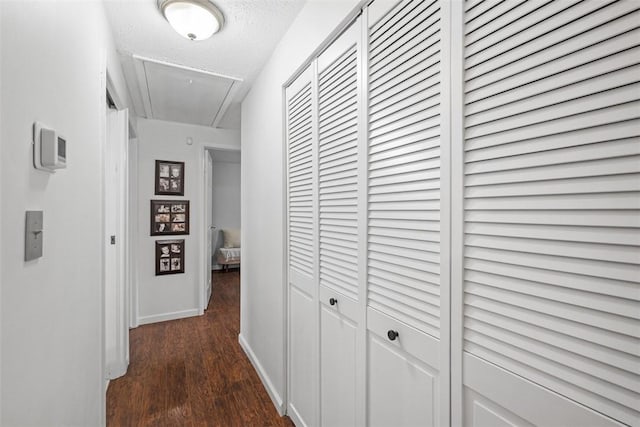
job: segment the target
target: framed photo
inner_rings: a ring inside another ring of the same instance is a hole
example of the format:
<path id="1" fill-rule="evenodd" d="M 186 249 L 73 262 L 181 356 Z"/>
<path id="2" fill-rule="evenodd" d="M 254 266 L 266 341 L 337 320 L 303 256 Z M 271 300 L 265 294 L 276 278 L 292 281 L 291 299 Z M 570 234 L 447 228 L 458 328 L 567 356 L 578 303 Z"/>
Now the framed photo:
<path id="1" fill-rule="evenodd" d="M 159 240 L 155 242 L 156 244 L 156 276 L 161 275 L 184 273 L 184 259 L 185 240 Z"/>
<path id="2" fill-rule="evenodd" d="M 155 167 L 155 195 L 167 195 L 184 196 L 184 181 L 185 169 L 184 162 L 176 162 L 160 160 L 156 160 Z"/>
<path id="3" fill-rule="evenodd" d="M 151 226 L 150 235 L 174 235 L 189 234 L 189 201 L 159 200 L 151 200 L 150 213 L 151 216 L 150 221 Z"/>

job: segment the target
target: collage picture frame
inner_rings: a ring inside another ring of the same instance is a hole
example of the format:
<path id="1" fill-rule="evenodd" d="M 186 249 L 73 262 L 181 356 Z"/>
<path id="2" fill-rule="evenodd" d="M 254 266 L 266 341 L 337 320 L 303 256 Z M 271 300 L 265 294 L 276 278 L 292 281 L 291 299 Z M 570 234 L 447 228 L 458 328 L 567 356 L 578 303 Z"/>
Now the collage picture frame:
<path id="1" fill-rule="evenodd" d="M 189 200 L 176 201 L 172 200 L 151 200 L 150 211 L 151 215 L 150 222 L 151 226 L 150 233 L 151 236 L 162 235 L 182 235 L 189 234 Z"/>
<path id="2" fill-rule="evenodd" d="M 185 163 L 183 162 L 160 160 L 155 160 L 155 195 L 163 195 L 184 196 Z"/>
<path id="3" fill-rule="evenodd" d="M 184 258 L 185 242 L 184 238 L 179 240 L 156 240 L 156 276 L 161 275 L 175 274 L 184 273 Z"/>

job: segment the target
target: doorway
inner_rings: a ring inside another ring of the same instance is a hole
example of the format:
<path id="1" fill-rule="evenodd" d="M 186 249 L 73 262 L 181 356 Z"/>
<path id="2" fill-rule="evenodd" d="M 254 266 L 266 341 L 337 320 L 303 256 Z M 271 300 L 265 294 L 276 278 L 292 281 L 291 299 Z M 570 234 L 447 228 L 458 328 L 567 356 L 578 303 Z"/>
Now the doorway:
<path id="1" fill-rule="evenodd" d="M 228 281 L 231 275 L 239 275 L 240 259 L 240 237 L 241 233 L 240 214 L 240 164 L 241 158 L 239 150 L 232 150 L 207 147 L 204 152 L 205 179 L 204 212 L 206 236 L 205 289 L 205 309 L 212 298 L 216 298 L 216 283 L 223 281 Z"/>

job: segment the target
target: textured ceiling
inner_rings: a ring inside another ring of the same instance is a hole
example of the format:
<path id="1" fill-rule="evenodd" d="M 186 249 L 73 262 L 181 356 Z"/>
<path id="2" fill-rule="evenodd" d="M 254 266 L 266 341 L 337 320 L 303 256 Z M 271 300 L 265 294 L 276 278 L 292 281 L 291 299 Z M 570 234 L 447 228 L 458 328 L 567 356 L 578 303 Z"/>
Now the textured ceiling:
<path id="1" fill-rule="evenodd" d="M 239 114 L 238 104 L 245 96 L 258 73 L 306 0 L 213 0 L 224 15 L 225 23 L 222 31 L 205 41 L 190 41 L 177 34 L 159 12 L 156 0 L 105 0 L 105 6 L 118 50 L 125 55 L 136 55 L 216 73 L 243 80 L 235 94 L 234 99 L 220 127 L 237 127 L 239 118 L 232 116 Z"/>

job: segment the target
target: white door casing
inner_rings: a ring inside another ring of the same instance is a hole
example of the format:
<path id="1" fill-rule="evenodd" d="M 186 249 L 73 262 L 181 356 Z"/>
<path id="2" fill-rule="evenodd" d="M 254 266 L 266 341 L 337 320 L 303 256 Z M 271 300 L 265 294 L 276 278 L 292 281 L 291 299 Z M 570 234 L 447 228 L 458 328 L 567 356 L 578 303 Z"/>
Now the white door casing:
<path id="1" fill-rule="evenodd" d="M 128 367 L 129 355 L 128 331 L 129 327 L 129 276 L 127 272 L 128 254 L 128 240 L 126 223 L 128 216 L 128 110 L 107 110 L 107 142 L 105 160 L 105 225 L 107 246 L 105 254 L 105 375 L 109 380 L 124 375 Z"/>
<path id="2" fill-rule="evenodd" d="M 211 152 L 207 149 L 205 156 L 205 186 L 206 190 L 204 203 L 206 215 L 206 225 L 207 253 L 206 252 L 207 258 L 206 266 L 208 273 L 206 280 L 205 299 L 205 308 L 212 295 L 212 276 L 211 272 L 212 266 L 212 258 L 213 254 L 212 237 L 214 232 L 213 225 L 213 199 L 212 195 L 213 187 L 213 162 Z"/>

